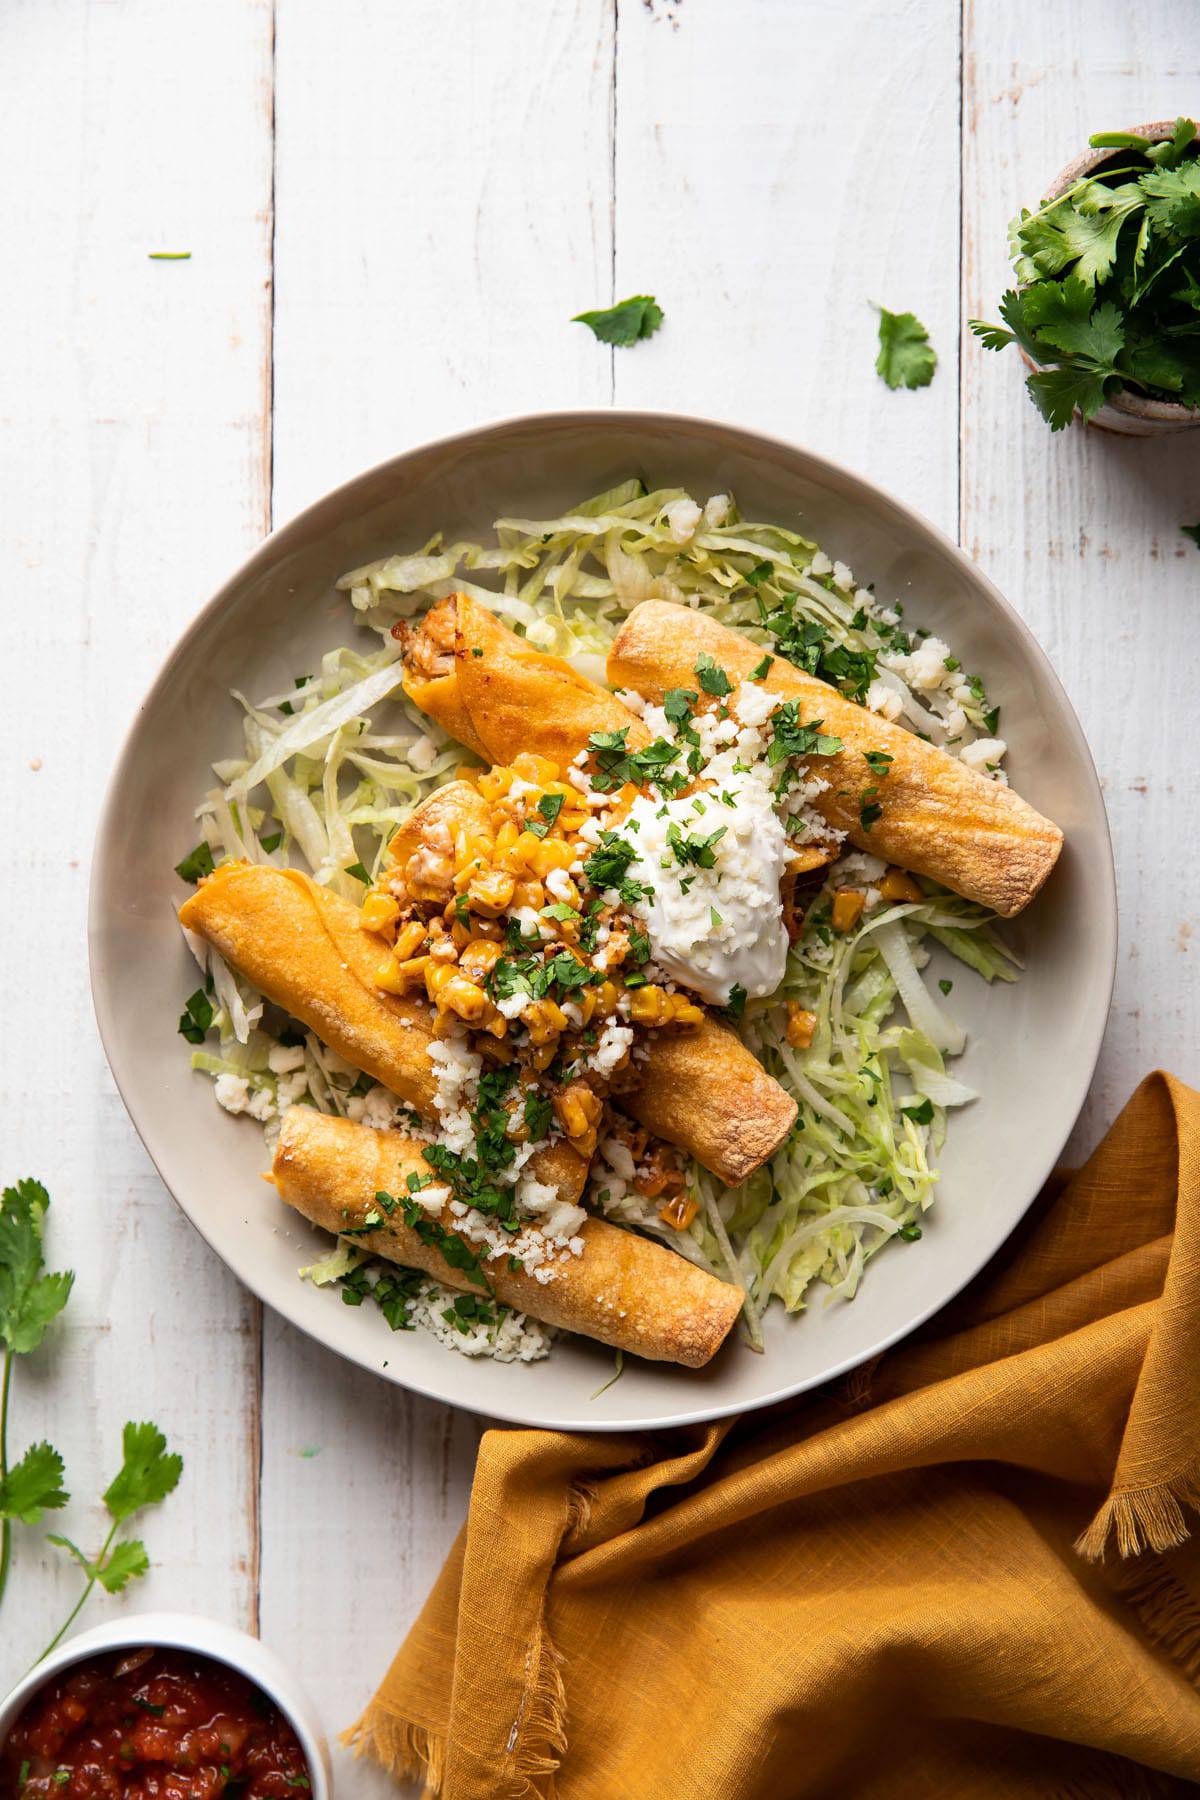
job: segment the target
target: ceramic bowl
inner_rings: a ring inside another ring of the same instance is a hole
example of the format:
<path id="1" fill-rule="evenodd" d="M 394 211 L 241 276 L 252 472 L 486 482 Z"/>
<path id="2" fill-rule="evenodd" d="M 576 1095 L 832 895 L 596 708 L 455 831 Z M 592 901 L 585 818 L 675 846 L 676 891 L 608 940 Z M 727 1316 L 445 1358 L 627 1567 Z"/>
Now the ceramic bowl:
<path id="1" fill-rule="evenodd" d="M 274 1702 L 294 1729 L 307 1761 L 312 1784 L 311 1800 L 331 1800 L 332 1790 L 327 1745 L 316 1710 L 297 1680 L 271 1650 L 244 1632 L 218 1622 L 186 1614 L 165 1612 L 123 1616 L 88 1628 L 64 1642 L 26 1675 L 0 1704 L 0 1749 L 28 1702 L 53 1677 L 100 1652 L 161 1647 L 197 1652 L 237 1671 L 253 1683 Z"/>
<path id="2" fill-rule="evenodd" d="M 167 1186 L 216 1252 L 259 1297 L 332 1349 L 421 1393 L 506 1420 L 559 1427 L 613 1429 L 675 1424 L 758 1407 L 834 1377 L 895 1341 L 955 1295 L 1012 1231 L 1052 1167 L 1088 1090 L 1108 1009 L 1116 942 L 1113 869 L 1103 802 L 1083 734 L 1052 668 L 1015 611 L 958 548 L 905 505 L 813 452 L 727 424 L 657 413 L 598 411 L 545 414 L 487 425 L 405 453 L 341 486 L 276 532 L 195 618 L 139 707 L 113 776 L 95 847 L 89 921 L 94 1000 L 107 1056 L 129 1111 Z M 450 537 L 487 535 L 496 516 L 546 517 L 631 475 L 705 496 L 732 490 L 746 515 L 804 529 L 887 600 L 904 600 L 907 622 L 942 635 L 1002 706 L 1013 785 L 1066 831 L 1066 850 L 1045 891 L 1007 934 L 1028 965 L 1020 983 L 994 992 L 954 964 L 956 1009 L 971 1037 L 958 1071 L 983 1097 L 953 1119 L 938 1195 L 919 1244 L 891 1247 L 871 1264 L 854 1302 L 830 1304 L 818 1288 L 806 1313 L 790 1318 L 771 1308 L 762 1356 L 732 1341 L 704 1371 L 629 1361 L 622 1378 L 594 1397 L 613 1372 L 612 1352 L 580 1339 L 560 1342 L 546 1361 L 511 1366 L 460 1356 L 422 1332 L 392 1333 L 375 1308 L 350 1307 L 297 1277 L 330 1246 L 259 1179 L 268 1161 L 258 1127 L 219 1111 L 207 1079 L 193 1073 L 176 1024 L 197 972 L 173 917 L 186 892 L 172 868 L 193 843 L 196 799 L 212 784 L 211 763 L 241 749 L 240 713 L 228 693 L 269 694 L 359 630 L 333 583 L 342 572 L 444 529 Z"/>

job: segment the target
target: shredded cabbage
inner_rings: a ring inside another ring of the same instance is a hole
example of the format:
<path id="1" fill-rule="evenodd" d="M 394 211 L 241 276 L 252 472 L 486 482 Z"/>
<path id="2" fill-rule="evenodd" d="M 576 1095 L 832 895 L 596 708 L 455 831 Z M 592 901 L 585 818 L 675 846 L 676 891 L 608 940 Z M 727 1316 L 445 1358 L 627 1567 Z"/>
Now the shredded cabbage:
<path id="1" fill-rule="evenodd" d="M 632 479 L 552 519 L 500 518 L 491 546 L 432 537 L 412 553 L 388 556 L 340 578 L 358 621 L 378 633 L 383 646 L 374 654 L 338 647 L 289 691 L 253 704 L 242 698 L 245 755 L 217 765 L 218 785 L 197 810 L 213 854 L 285 863 L 299 853 L 319 881 L 352 899 L 378 870 L 395 826 L 452 772 L 459 755 L 444 733 L 403 698 L 391 627 L 449 592 L 466 591 L 503 616 L 533 644 L 602 679 L 604 654 L 627 611 L 652 596 L 699 608 L 955 753 L 987 736 L 996 780 L 1003 751 L 984 685 L 921 633 L 797 531 L 743 519 L 727 494 L 695 508 L 682 488 L 649 491 Z M 772 1297 L 798 1311 L 813 1280 L 845 1300 L 854 1297 L 867 1260 L 887 1243 L 920 1237 L 919 1218 L 932 1202 L 948 1110 L 977 1098 L 945 1065 L 966 1043 L 962 1027 L 931 990 L 923 971 L 935 943 L 989 982 L 1016 980 L 1020 963 L 991 930 L 984 910 L 923 881 L 924 900 L 891 907 L 874 896 L 855 931 L 837 936 L 828 925 L 831 897 L 847 881 L 850 858 L 840 858 L 810 907 L 777 996 L 750 1008 L 741 1026 L 747 1041 L 799 1105 L 798 1125 L 768 1165 L 733 1191 L 696 1166 L 690 1177 L 698 1212 L 688 1232 L 674 1231 L 632 1192 L 610 1210 L 746 1289 L 749 1341 L 761 1345 L 760 1317 Z M 230 975 L 212 968 L 222 1055 L 192 1058 L 211 1073 L 238 1072 L 278 1093 L 280 1106 L 297 1097 L 301 1074 L 275 1076 L 255 1047 L 277 1040 L 282 1019 L 258 1019 Z M 325 1110 L 362 1118 L 371 1086 L 307 1035 L 301 1097 Z M 785 1036 L 788 1001 L 816 1016 L 812 1046 L 794 1049 Z"/>

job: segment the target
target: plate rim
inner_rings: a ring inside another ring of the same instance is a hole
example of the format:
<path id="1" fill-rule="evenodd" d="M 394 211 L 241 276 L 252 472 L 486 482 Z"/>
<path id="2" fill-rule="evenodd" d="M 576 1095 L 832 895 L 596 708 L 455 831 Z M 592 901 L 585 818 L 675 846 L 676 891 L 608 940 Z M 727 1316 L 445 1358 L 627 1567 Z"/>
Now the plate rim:
<path id="1" fill-rule="evenodd" d="M 172 1201 L 231 1275 L 261 1303 L 332 1355 L 347 1359 L 392 1384 L 436 1402 L 513 1426 L 602 1433 L 672 1429 L 765 1409 L 837 1380 L 906 1339 L 959 1296 L 1011 1239 L 1055 1168 L 1087 1098 L 1103 1044 L 1116 977 L 1119 919 L 1111 828 L 1098 771 L 1078 715 L 1057 672 L 1033 631 L 984 570 L 945 532 L 915 508 L 841 462 L 793 440 L 726 420 L 656 408 L 589 407 L 540 410 L 492 417 L 379 460 L 322 493 L 269 532 L 186 623 L 163 658 L 121 735 L 97 818 L 89 877 L 87 931 L 90 992 L 103 1054 L 130 1121 Z M 816 1375 L 800 1377 L 752 1399 L 695 1406 L 648 1419 L 577 1417 L 547 1422 L 525 1407 L 474 1403 L 469 1395 L 451 1397 L 425 1379 L 407 1377 L 337 1344 L 266 1296 L 252 1277 L 233 1267 L 172 1187 L 151 1144 L 154 1125 L 127 1086 L 113 1048 L 117 1033 L 107 972 L 101 967 L 105 922 L 101 895 L 107 888 L 121 792 L 143 718 L 171 677 L 191 640 L 264 565 L 270 565 L 289 536 L 303 536 L 326 508 L 336 508 L 353 490 L 391 473 L 400 478 L 405 463 L 522 427 L 604 428 L 652 424 L 678 431 L 739 437 L 749 446 L 804 459 L 817 471 L 851 484 L 887 511 L 916 526 L 999 610 L 1052 687 L 1074 744 L 1103 830 L 1099 844 L 1105 871 L 1099 924 L 1106 978 L 1090 988 L 1092 1013 L 1086 1050 L 1076 1063 L 1065 1126 L 1029 1196 L 1001 1238 L 980 1254 L 972 1253 L 949 1289 L 906 1321 Z"/>

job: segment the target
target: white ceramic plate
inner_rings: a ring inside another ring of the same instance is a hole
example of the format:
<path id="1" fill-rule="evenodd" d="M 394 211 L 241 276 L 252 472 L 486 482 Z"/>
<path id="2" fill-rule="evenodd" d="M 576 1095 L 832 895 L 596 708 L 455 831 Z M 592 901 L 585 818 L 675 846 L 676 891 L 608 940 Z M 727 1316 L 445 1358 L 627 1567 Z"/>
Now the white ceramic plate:
<path id="1" fill-rule="evenodd" d="M 894 1342 L 944 1304 L 979 1270 L 1015 1227 L 1052 1167 L 1082 1104 L 1098 1054 L 1115 971 L 1116 915 L 1111 849 L 1099 785 L 1080 726 L 1047 660 L 1017 615 L 961 552 L 919 516 L 845 470 L 789 444 L 725 425 L 670 415 L 610 411 L 549 414 L 497 423 L 411 451 L 352 480 L 273 534 L 206 607 L 171 654 L 138 713 L 115 771 L 97 838 L 88 929 L 96 1011 L 108 1059 L 132 1119 L 171 1193 L 217 1253 L 258 1296 L 331 1349 L 427 1395 L 504 1419 L 548 1426 L 609 1429 L 670 1425 L 765 1405 L 833 1377 Z M 985 671 L 990 697 L 1001 705 L 1014 787 L 1065 829 L 1066 850 L 1042 897 L 1006 931 L 1028 966 L 1020 984 L 990 990 L 956 964 L 955 1009 L 971 1033 L 960 1071 L 983 1097 L 952 1120 L 938 1197 L 919 1244 L 890 1246 L 870 1266 L 853 1303 L 828 1302 L 819 1286 L 805 1315 L 768 1314 L 765 1355 L 732 1341 L 706 1371 L 634 1363 L 599 1399 L 590 1397 L 612 1371 L 612 1352 L 578 1339 L 560 1343 L 548 1360 L 525 1366 L 466 1359 L 422 1333 L 392 1333 L 374 1308 L 351 1309 L 296 1277 L 328 1245 L 258 1179 L 267 1162 L 258 1126 L 218 1110 L 207 1078 L 192 1073 L 175 1025 L 196 971 L 171 915 L 185 893 L 172 868 L 194 841 L 193 810 L 215 760 L 240 750 L 239 713 L 228 691 L 274 692 L 357 629 L 333 582 L 344 571 L 393 550 L 417 546 L 433 531 L 485 538 L 496 515 L 553 516 L 571 502 L 636 473 L 651 486 L 683 484 L 699 497 L 731 489 L 746 515 L 804 529 L 918 623 L 948 640 L 967 666 Z"/>

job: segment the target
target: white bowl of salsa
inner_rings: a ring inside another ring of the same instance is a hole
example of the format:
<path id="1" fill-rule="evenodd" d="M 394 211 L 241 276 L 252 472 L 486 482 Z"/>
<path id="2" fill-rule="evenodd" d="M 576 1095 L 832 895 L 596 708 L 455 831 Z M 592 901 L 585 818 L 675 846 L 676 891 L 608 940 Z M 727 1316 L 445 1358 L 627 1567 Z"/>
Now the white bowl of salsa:
<path id="1" fill-rule="evenodd" d="M 271 1650 L 247 1634 L 217 1622 L 184 1614 L 160 1613 L 121 1618 L 79 1633 L 32 1669 L 0 1705 L 0 1794 L 19 1800 L 83 1800 L 112 1792 L 113 1773 L 126 1800 L 172 1789 L 145 1785 L 177 1770 L 191 1800 L 332 1800 L 328 1753 L 316 1711 L 298 1682 Z"/>

